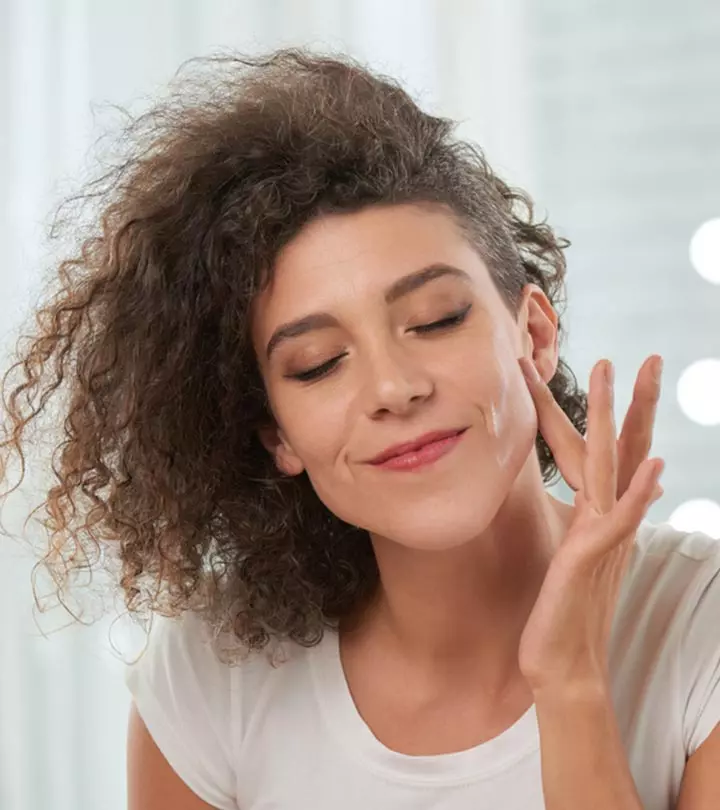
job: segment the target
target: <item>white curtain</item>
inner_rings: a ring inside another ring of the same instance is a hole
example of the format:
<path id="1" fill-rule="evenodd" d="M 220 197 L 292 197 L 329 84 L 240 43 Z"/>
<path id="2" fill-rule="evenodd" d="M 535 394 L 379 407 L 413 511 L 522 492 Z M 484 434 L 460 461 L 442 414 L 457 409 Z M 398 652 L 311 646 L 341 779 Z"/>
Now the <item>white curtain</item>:
<path id="1" fill-rule="evenodd" d="M 521 0 L 285 0 L 124 0 L 0 0 L 0 243 L 3 248 L 0 270 L 0 332 L 4 341 L 2 370 L 17 332 L 38 299 L 41 274 L 53 266 L 53 256 L 44 236 L 54 205 L 91 171 L 92 143 L 117 120 L 105 104 L 120 104 L 136 112 L 167 82 L 183 60 L 227 47 L 253 52 L 291 43 L 343 49 L 400 78 L 426 107 L 463 120 L 460 132 L 481 142 L 499 167 L 517 182 L 533 184 L 527 112 Z M 125 745 L 128 699 L 122 680 L 122 655 L 129 657 L 135 641 L 120 624 L 109 642 L 109 623 L 114 613 L 91 626 L 74 625 L 60 609 L 34 616 L 30 576 L 32 560 L 21 543 L 0 537 L 0 800 L 2 810 L 120 810 L 125 807 Z M 12 534 L 20 534 L 31 507 L 41 502 L 42 482 L 39 471 L 3 507 L 2 519 Z M 24 536 L 36 544 L 43 538 L 30 523 Z M 46 467 L 50 459 L 37 452 Z"/>

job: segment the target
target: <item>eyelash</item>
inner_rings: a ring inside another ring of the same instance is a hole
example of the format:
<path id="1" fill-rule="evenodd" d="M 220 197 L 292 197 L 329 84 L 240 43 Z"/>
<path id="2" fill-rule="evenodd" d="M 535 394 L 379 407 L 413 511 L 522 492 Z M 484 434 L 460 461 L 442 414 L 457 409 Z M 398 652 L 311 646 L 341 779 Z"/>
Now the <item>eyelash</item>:
<path id="1" fill-rule="evenodd" d="M 468 305 L 460 311 L 432 323 L 418 326 L 410 330 L 421 334 L 425 334 L 454 328 L 464 322 L 472 306 Z M 316 380 L 328 375 L 336 366 L 339 361 L 346 354 L 341 354 L 316 367 L 295 374 L 287 375 L 289 377 L 304 382 L 308 382 Z"/>

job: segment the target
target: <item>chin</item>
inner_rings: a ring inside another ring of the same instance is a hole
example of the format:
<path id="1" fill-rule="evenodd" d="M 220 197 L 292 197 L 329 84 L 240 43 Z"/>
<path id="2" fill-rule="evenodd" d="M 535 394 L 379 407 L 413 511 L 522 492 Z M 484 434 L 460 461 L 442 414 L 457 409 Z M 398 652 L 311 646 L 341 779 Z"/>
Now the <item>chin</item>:
<path id="1" fill-rule="evenodd" d="M 380 521 L 374 521 L 374 525 L 370 530 L 371 534 L 379 535 L 407 548 L 431 551 L 449 550 L 471 542 L 486 530 L 496 516 L 500 503 L 493 506 L 488 503 L 484 504 L 485 508 L 480 508 L 477 502 L 464 509 L 436 509 L 431 512 L 419 509 L 414 515 L 400 515 L 379 525 Z"/>
<path id="2" fill-rule="evenodd" d="M 364 526 L 371 534 L 379 536 L 410 549 L 427 550 L 449 550 L 472 542 L 492 524 L 512 488 L 512 475 L 490 475 L 486 472 L 487 484 L 478 485 L 478 477 L 469 476 L 461 483 L 438 492 L 414 498 L 389 498 L 383 503 L 379 498 L 375 500 L 375 509 L 371 515 L 365 515 Z"/>

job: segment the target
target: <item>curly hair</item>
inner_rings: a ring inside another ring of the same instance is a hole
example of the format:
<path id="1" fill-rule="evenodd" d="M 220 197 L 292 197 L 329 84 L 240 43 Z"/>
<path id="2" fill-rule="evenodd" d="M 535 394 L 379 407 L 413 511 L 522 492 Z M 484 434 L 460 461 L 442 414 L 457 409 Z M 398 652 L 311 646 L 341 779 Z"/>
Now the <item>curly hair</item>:
<path id="1" fill-rule="evenodd" d="M 258 427 L 271 423 L 271 412 L 249 334 L 252 299 L 270 282 L 277 253 L 313 218 L 375 205 L 410 203 L 445 206 L 486 263 L 508 307 L 514 311 L 525 283 L 537 283 L 557 309 L 563 302 L 566 246 L 545 222 L 535 222 L 531 198 L 496 177 L 478 147 L 453 138 L 454 122 L 423 112 L 397 82 L 346 56 L 286 48 L 255 57 L 230 53 L 189 61 L 163 97 L 122 127 L 123 150 L 109 170 L 62 204 L 99 205 L 85 228 L 65 217 L 78 247 L 52 271 L 51 291 L 34 314 L 37 326 L 26 349 L 17 348 L 2 383 L 6 411 L 0 472 L 5 480 L 11 453 L 19 453 L 24 477 L 23 434 L 29 422 L 48 409 L 48 401 L 65 386 L 67 398 L 61 410 L 62 440 L 53 453 L 54 480 L 42 505 L 49 541 L 38 564 L 50 572 L 59 601 L 79 571 L 113 565 L 113 584 L 133 618 L 157 612 L 171 617 L 191 608 L 218 631 L 227 629 L 242 651 L 261 650 L 272 639 L 290 639 L 306 647 L 318 643 L 325 630 L 357 615 L 378 590 L 378 570 L 368 533 L 337 518 L 321 503 L 306 475 L 284 477 L 258 438 Z M 554 397 L 582 434 L 586 427 L 586 397 L 562 359 L 550 384 Z M 558 473 L 548 446 L 539 434 L 535 443 L 546 484 Z M 8 391 L 9 376 L 16 370 L 24 376 Z"/>

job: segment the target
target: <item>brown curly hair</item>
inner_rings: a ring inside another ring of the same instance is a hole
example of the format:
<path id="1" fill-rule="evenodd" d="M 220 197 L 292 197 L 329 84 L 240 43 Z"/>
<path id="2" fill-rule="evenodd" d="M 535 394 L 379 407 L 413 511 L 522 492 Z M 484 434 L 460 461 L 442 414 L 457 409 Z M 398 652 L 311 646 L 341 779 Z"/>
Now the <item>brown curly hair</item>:
<path id="1" fill-rule="evenodd" d="M 218 630 L 227 629 L 244 650 L 260 650 L 272 639 L 290 639 L 308 647 L 322 639 L 323 630 L 359 614 L 378 589 L 378 572 L 368 533 L 339 520 L 320 501 L 306 476 L 282 476 L 257 436 L 272 417 L 250 338 L 250 307 L 255 296 L 269 282 L 277 253 L 314 217 L 404 202 L 447 207 L 487 264 L 511 312 L 526 282 L 538 284 L 557 308 L 563 302 L 566 245 L 544 222 L 534 222 L 531 198 L 496 177 L 478 147 L 452 138 L 453 121 L 424 113 L 394 79 L 374 73 L 350 57 L 289 47 L 258 57 L 227 54 L 189 61 L 160 101 L 122 127 L 124 151 L 109 170 L 59 207 L 100 203 L 99 211 L 81 231 L 72 215 L 50 229 L 51 238 L 70 228 L 79 248 L 53 272 L 52 293 L 35 315 L 37 327 L 26 350 L 18 349 L 3 379 L 3 397 L 9 420 L 3 427 L 1 479 L 6 479 L 10 452 L 18 452 L 24 477 L 23 432 L 65 383 L 67 399 L 61 408 L 62 440 L 53 453 L 54 483 L 42 505 L 50 540 L 39 563 L 51 574 L 59 601 L 79 571 L 106 567 L 120 586 L 127 610 L 136 618 L 153 611 L 173 616 L 192 608 Z M 582 434 L 586 426 L 586 397 L 562 360 L 550 385 L 557 400 Z M 552 483 L 558 471 L 541 435 L 536 444 L 545 482 Z M 8 379 L 15 370 L 24 375 L 8 393 Z"/>

